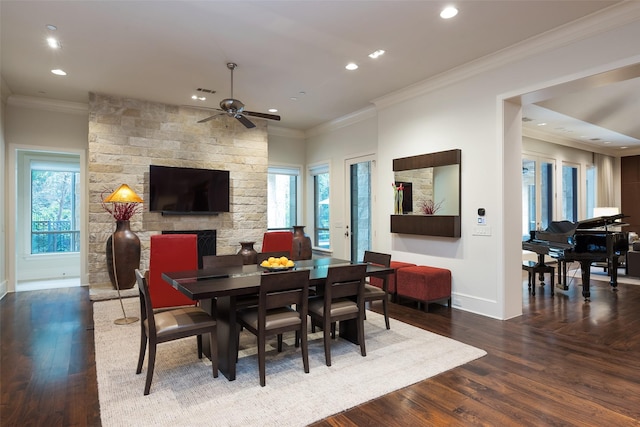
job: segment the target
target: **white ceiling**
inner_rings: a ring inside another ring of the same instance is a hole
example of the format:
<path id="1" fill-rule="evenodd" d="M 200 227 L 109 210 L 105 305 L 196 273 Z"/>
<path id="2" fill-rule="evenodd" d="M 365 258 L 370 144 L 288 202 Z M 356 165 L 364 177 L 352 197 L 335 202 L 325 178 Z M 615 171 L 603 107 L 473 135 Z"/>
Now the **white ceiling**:
<path id="1" fill-rule="evenodd" d="M 234 97 L 243 101 L 249 111 L 267 112 L 267 108 L 277 108 L 284 128 L 306 130 L 371 105 L 370 101 L 617 4 L 614 0 L 530 1 L 456 1 L 460 14 L 449 21 L 438 17 L 444 1 L 92 1 L 0 1 L 1 75 L 12 94 L 86 103 L 89 91 L 178 105 L 197 105 L 216 108 L 220 100 L 230 96 L 230 74 L 225 64 L 230 61 L 239 64 L 234 75 Z M 534 120 L 524 126 L 537 126 L 538 120 L 563 119 L 575 127 L 589 121 L 639 143 L 638 98 L 639 89 L 615 86 L 623 104 L 606 89 L 554 99 L 526 108 L 524 114 Z M 190 100 L 197 88 L 214 89 L 204 104 Z M 44 39 L 51 34 L 59 38 L 63 48 L 55 52 L 47 47 Z M 366 56 L 378 48 L 387 53 L 375 61 Z M 63 78 L 49 73 L 52 68 L 62 68 L 69 74 Z M 345 64 L 354 61 L 361 67 L 355 71 L 346 71 Z M 555 124 L 548 131 L 564 134 Z M 46 29 L 48 23 L 58 27 L 53 33 Z M 622 127 L 631 122 L 636 128 Z"/>

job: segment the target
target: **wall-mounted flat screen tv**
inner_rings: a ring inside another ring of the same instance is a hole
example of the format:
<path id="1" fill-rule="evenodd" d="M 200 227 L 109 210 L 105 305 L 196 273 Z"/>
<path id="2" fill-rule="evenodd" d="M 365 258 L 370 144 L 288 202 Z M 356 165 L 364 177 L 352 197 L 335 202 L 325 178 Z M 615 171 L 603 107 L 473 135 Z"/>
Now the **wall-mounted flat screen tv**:
<path id="1" fill-rule="evenodd" d="M 197 215 L 214 214 L 225 212 L 229 212 L 229 190 L 230 184 L 229 171 L 192 168 L 159 166 L 151 164 L 149 173 L 150 192 L 149 211 L 154 212 L 161 212 L 165 214 L 193 214 Z"/>

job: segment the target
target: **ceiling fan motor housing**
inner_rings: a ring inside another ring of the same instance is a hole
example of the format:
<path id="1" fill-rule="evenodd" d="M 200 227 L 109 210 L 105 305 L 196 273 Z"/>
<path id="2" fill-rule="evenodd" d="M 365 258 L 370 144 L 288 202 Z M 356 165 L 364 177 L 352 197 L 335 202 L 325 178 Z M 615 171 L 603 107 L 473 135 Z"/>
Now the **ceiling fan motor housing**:
<path id="1" fill-rule="evenodd" d="M 238 99 L 226 98 L 228 99 L 223 99 L 220 103 L 220 108 L 225 111 L 229 113 L 234 113 L 238 112 L 238 113 L 243 111 L 245 106 L 244 105 L 241 101 L 237 100 Z"/>

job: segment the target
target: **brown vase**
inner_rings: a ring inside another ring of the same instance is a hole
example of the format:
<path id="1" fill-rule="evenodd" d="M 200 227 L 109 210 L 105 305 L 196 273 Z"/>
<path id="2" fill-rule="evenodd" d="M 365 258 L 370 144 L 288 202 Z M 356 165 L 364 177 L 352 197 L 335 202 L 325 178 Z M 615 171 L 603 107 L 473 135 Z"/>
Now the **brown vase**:
<path id="1" fill-rule="evenodd" d="M 246 265 L 253 264 L 257 264 L 257 253 L 253 246 L 255 242 L 251 241 L 244 242 L 240 242 L 241 248 L 238 253 L 242 255 L 243 259 L 243 264 Z"/>
<path id="2" fill-rule="evenodd" d="M 305 226 L 293 226 L 293 239 L 292 248 L 291 259 L 296 260 L 303 260 L 312 258 L 312 249 L 311 240 L 309 236 L 305 234 L 304 229 Z"/>
<path id="3" fill-rule="evenodd" d="M 116 231 L 107 239 L 106 250 L 107 266 L 110 280 L 114 289 L 129 289 L 133 287 L 136 281 L 135 270 L 139 268 L 140 262 L 140 241 L 137 235 L 130 230 L 130 222 L 127 220 L 121 220 L 116 222 Z"/>

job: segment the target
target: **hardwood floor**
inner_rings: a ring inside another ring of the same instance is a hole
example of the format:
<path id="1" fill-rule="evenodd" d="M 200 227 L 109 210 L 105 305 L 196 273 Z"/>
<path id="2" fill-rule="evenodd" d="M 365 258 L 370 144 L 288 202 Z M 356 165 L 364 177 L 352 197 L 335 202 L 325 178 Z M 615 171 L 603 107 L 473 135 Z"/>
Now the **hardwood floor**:
<path id="1" fill-rule="evenodd" d="M 506 322 L 432 304 L 428 314 L 406 306 L 391 304 L 390 311 L 393 318 L 487 350 L 487 356 L 409 387 L 394 392 L 314 424 L 318 427 L 337 426 L 477 425 L 498 426 L 522 425 L 527 426 L 640 426 L 640 286 L 619 284 L 619 292 L 612 292 L 606 283 L 593 281 L 591 303 L 583 303 L 579 285 L 550 297 L 548 287 L 538 290 L 535 297 L 529 296 L 524 283 L 523 316 Z M 1 403 L 0 426 L 100 426 L 92 324 L 92 310 L 87 288 L 62 289 L 8 294 L 0 304 L 2 328 Z"/>

